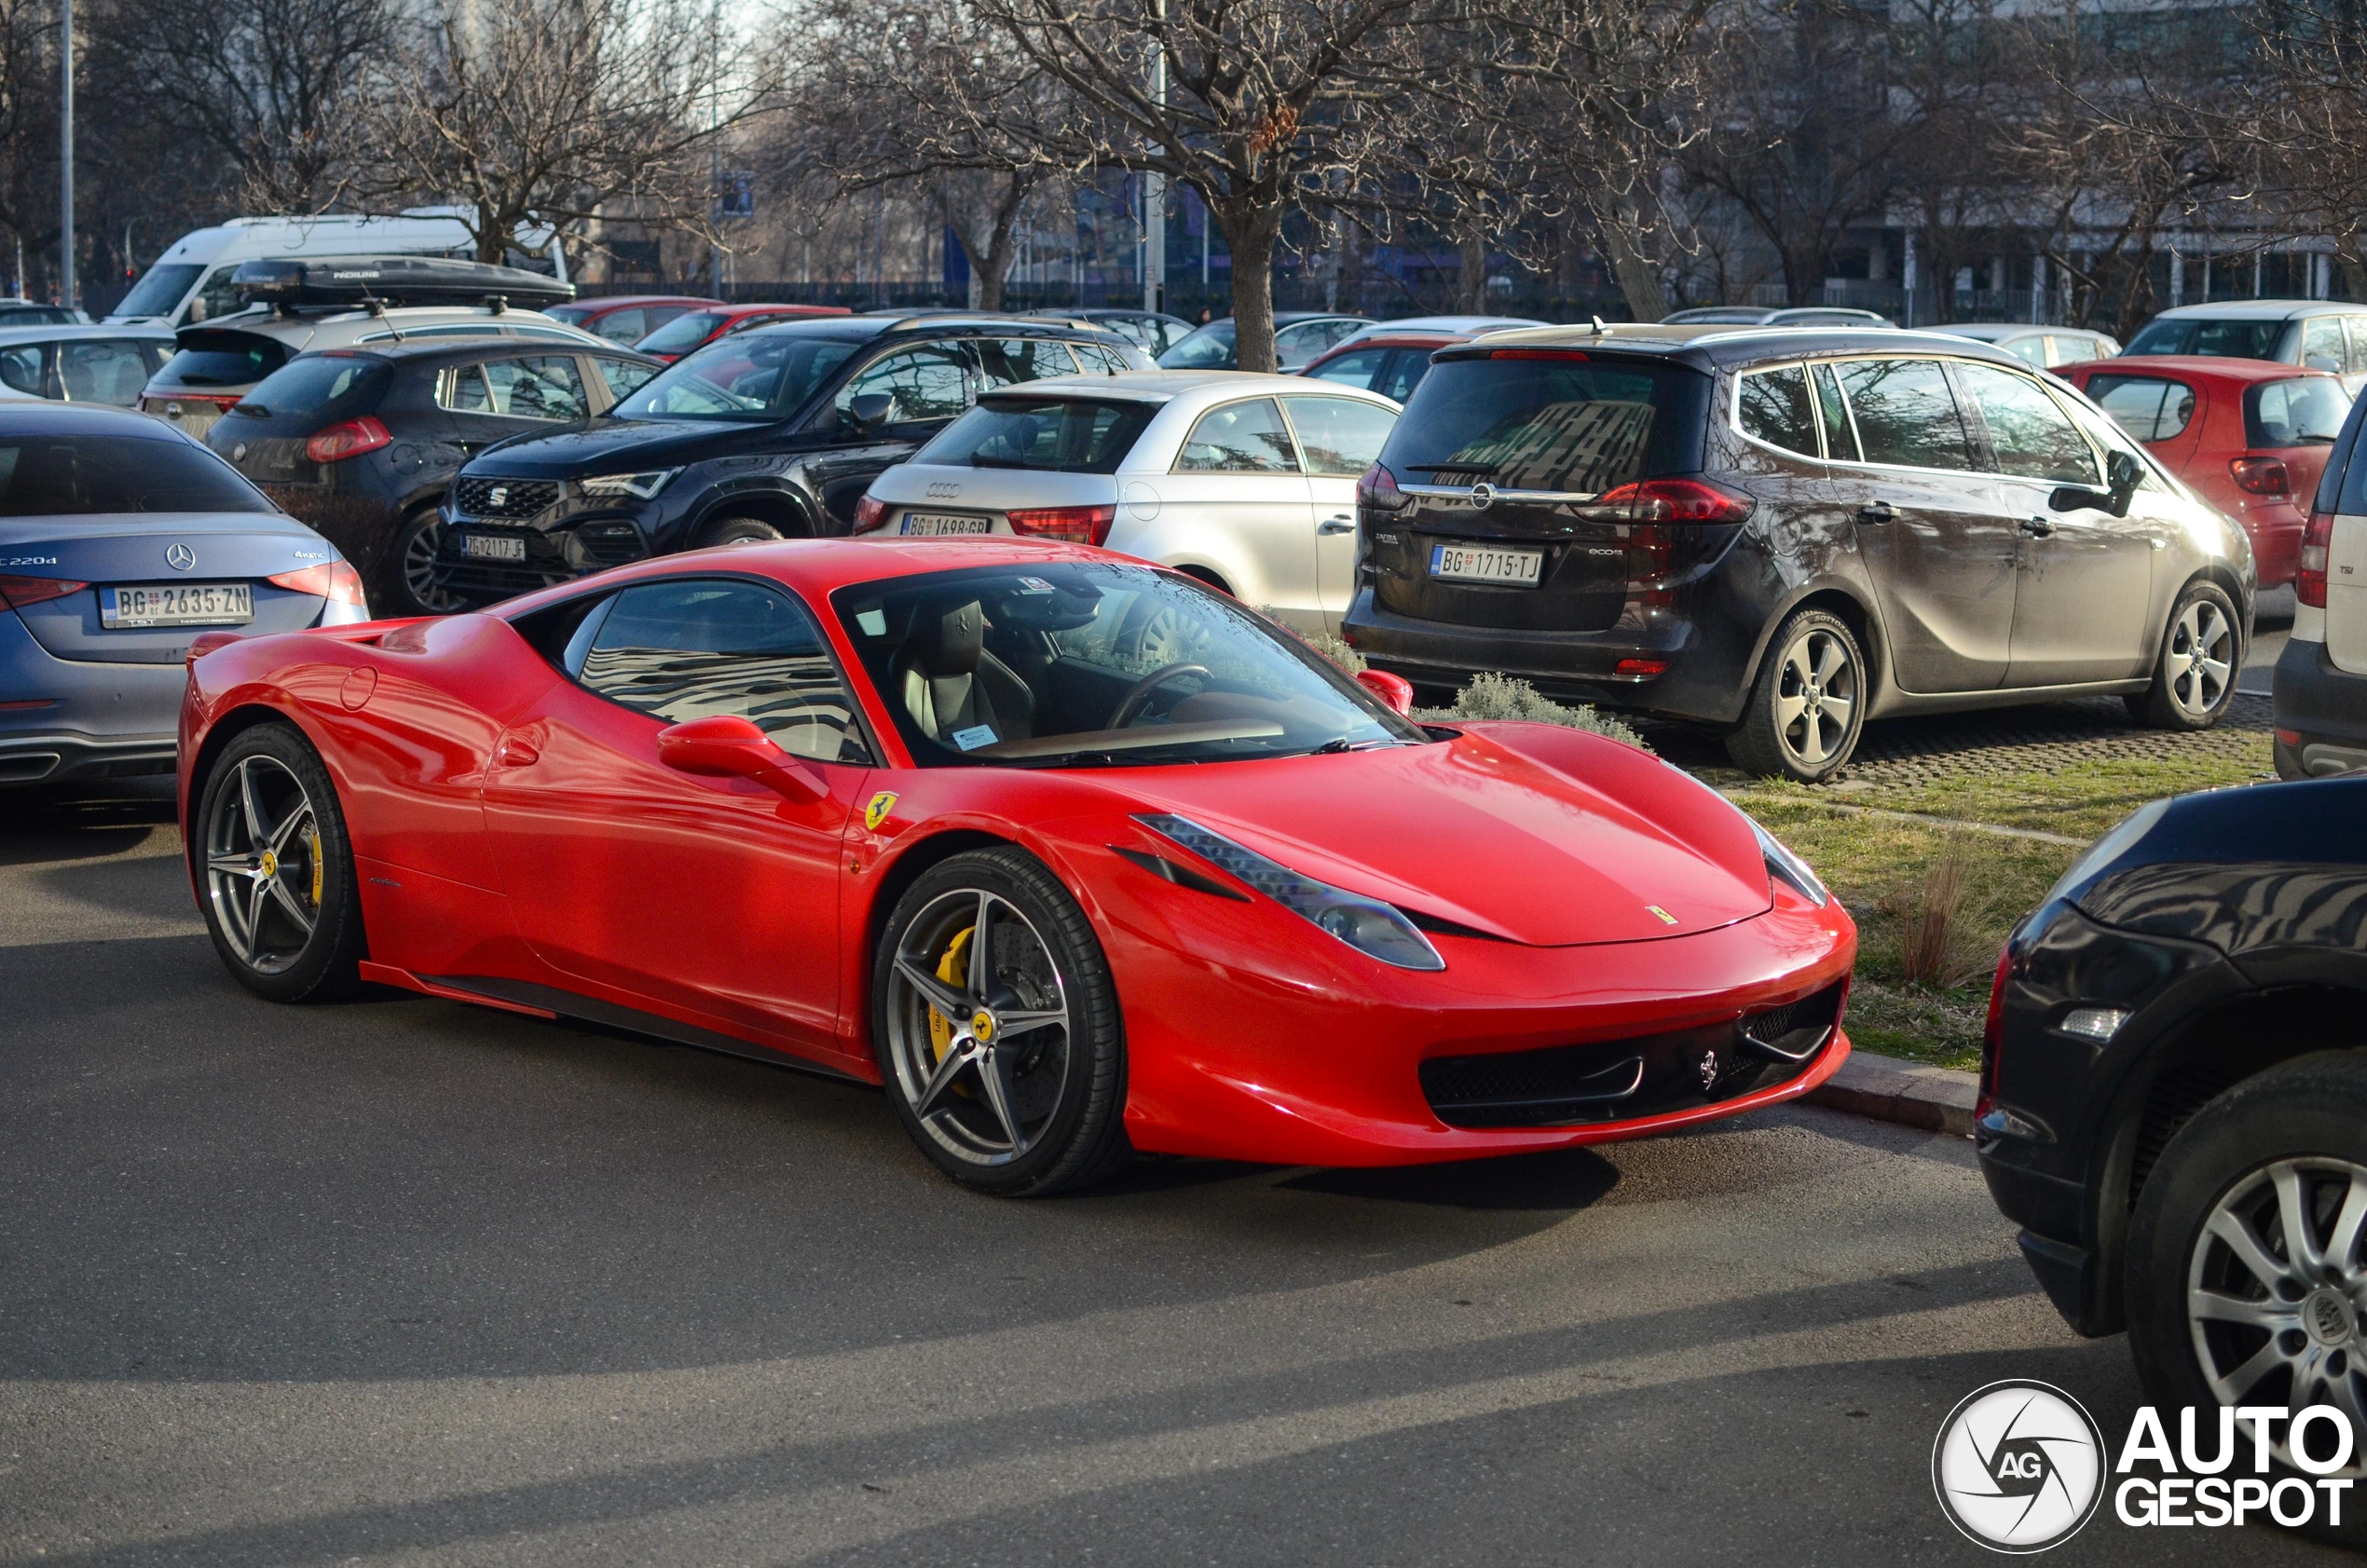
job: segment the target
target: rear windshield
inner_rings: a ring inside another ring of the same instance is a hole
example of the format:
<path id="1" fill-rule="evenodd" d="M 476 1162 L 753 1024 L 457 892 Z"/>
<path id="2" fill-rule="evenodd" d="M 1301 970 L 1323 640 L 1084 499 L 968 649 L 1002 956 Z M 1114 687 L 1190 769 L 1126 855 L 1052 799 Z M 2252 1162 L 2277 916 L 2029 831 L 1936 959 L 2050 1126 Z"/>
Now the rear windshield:
<path id="1" fill-rule="evenodd" d="M 640 340 L 636 346 L 647 353 L 683 353 L 697 347 L 728 319 L 721 313 L 702 311 L 680 316 Z"/>
<path id="2" fill-rule="evenodd" d="M 2351 401 L 2336 379 L 2311 376 L 2261 383 L 2246 390 L 2244 404 L 2248 444 L 2254 447 L 2289 447 L 2333 443 L 2348 416 Z"/>
<path id="3" fill-rule="evenodd" d="M 1509 358 L 1440 359 L 1412 394 L 1381 456 L 1381 462 L 1403 480 L 1595 495 L 1643 477 L 1699 470 L 1710 378 L 1680 366 L 1641 359 Z"/>
<path id="4" fill-rule="evenodd" d="M 355 355 L 331 354 L 299 357 L 263 380 L 233 409 L 236 414 L 274 417 L 325 416 L 339 418 L 351 417 L 373 411 L 391 378 L 391 369 L 381 360 Z"/>
<path id="5" fill-rule="evenodd" d="M 287 348 L 270 339 L 240 333 L 192 334 L 181 339 L 182 347 L 158 375 L 159 383 L 194 389 L 251 387 L 287 362 Z"/>
<path id="6" fill-rule="evenodd" d="M 2271 360 L 2289 323 L 2283 320 L 2187 319 L 2158 319 L 2141 330 L 2124 351 L 2129 355 L 2187 355 Z"/>
<path id="7" fill-rule="evenodd" d="M 70 437 L 0 437 L 0 516 L 21 517 L 113 513 L 199 511 L 271 512 L 276 508 L 219 458 L 178 438 L 144 438 L 118 433 Z"/>
<path id="8" fill-rule="evenodd" d="M 920 463 L 1100 474 L 1114 473 L 1159 405 L 1133 401 L 1031 398 L 989 398 L 971 409 L 924 447 L 913 460 Z"/>

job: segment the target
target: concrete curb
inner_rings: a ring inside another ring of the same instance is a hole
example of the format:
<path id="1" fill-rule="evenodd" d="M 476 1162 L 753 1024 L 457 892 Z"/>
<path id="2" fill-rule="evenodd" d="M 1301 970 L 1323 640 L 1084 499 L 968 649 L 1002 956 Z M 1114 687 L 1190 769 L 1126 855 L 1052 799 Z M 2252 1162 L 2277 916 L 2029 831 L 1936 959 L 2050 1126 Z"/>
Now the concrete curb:
<path id="1" fill-rule="evenodd" d="M 1944 1069 L 1854 1050 L 1832 1078 L 1804 1097 L 1807 1101 L 1855 1114 L 1932 1131 L 1970 1137 L 1974 1130 L 1974 1112 L 1977 1093 L 1977 1075 L 1970 1071 Z"/>

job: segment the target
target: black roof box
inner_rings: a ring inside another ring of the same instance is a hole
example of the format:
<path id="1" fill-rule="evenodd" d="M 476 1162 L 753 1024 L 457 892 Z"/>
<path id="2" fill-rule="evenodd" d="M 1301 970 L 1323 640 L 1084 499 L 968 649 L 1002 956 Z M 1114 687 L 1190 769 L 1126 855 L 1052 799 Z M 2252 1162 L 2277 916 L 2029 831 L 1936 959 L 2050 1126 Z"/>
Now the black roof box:
<path id="1" fill-rule="evenodd" d="M 482 304 L 498 299 L 527 308 L 573 299 L 574 286 L 532 271 L 471 261 L 423 256 L 392 255 L 255 260 L 240 265 L 230 281 L 253 301 L 281 306 Z"/>

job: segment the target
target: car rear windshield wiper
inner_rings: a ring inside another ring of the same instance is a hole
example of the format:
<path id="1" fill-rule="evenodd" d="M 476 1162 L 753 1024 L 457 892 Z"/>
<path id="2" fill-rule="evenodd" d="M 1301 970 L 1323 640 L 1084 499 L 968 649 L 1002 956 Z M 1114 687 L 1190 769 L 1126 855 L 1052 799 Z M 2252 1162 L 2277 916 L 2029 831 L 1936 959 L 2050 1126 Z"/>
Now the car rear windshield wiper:
<path id="1" fill-rule="evenodd" d="M 1432 472 L 1454 471 L 1459 472 L 1490 473 L 1499 471 L 1501 465 L 1490 463 L 1472 463 L 1443 462 L 1434 464 L 1423 463 L 1403 463 L 1397 465 L 1408 470 Z"/>

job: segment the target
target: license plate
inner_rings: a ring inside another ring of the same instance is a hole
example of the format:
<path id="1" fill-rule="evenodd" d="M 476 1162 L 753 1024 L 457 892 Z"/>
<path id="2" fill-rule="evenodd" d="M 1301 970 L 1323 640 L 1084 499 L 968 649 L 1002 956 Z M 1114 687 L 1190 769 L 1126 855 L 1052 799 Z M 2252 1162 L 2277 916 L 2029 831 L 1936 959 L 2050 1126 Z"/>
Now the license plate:
<path id="1" fill-rule="evenodd" d="M 1543 552 L 1450 545 L 1434 545 L 1430 553 L 1430 576 L 1441 579 L 1536 587 L 1541 579 Z"/>
<path id="2" fill-rule="evenodd" d="M 238 582 L 103 587 L 100 592 L 102 626 L 108 629 L 244 624 L 253 620 L 252 584 Z"/>
<path id="3" fill-rule="evenodd" d="M 900 532 L 906 536 L 986 535 L 992 531 L 991 520 L 983 517 L 949 514 L 909 512 L 904 516 Z"/>
<path id="4" fill-rule="evenodd" d="M 527 543 L 524 537 L 473 534 L 463 535 L 460 552 L 467 558 L 523 563 L 527 558 Z"/>

